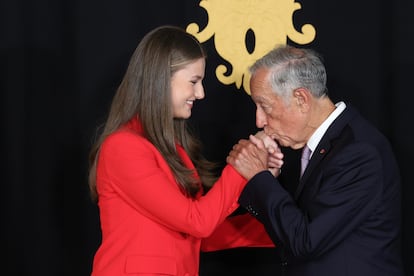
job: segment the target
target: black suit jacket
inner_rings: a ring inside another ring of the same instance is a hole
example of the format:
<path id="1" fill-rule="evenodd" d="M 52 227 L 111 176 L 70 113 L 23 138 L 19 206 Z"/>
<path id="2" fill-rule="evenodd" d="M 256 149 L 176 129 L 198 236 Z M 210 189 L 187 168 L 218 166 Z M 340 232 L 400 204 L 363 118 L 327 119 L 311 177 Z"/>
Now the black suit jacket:
<path id="1" fill-rule="evenodd" d="M 400 253 L 401 209 L 400 196 L 400 180 L 399 171 L 391 148 L 384 136 L 359 115 L 357 111 L 348 105 L 342 113 L 330 126 L 314 152 L 294 195 L 287 192 L 278 180 L 266 171 L 258 174 L 250 180 L 240 197 L 239 203 L 263 223 L 273 241 L 283 250 L 286 275 L 315 276 L 395 276 L 404 275 Z"/>

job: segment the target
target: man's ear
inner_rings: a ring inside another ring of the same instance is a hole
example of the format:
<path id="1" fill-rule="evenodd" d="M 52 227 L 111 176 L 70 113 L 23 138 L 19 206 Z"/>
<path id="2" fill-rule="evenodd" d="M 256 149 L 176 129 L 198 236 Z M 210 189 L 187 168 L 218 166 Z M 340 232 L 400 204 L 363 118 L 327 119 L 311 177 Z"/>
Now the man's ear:
<path id="1" fill-rule="evenodd" d="M 307 112 L 308 111 L 310 107 L 310 103 L 311 97 L 310 92 L 305 88 L 300 87 L 300 88 L 295 89 L 293 93 L 294 101 L 299 109 L 303 112 Z"/>

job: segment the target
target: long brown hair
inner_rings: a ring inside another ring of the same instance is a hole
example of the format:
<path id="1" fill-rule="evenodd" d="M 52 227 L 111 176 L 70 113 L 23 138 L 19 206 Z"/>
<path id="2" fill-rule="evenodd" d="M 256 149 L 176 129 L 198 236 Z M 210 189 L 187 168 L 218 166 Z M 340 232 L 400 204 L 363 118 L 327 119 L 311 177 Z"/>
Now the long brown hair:
<path id="1" fill-rule="evenodd" d="M 172 114 L 171 93 L 171 78 L 174 73 L 190 63 L 200 58 L 206 58 L 205 52 L 197 39 L 182 29 L 174 26 L 162 26 L 153 30 L 144 36 L 131 57 L 129 65 L 121 83 L 113 99 L 108 117 L 101 134 L 91 149 L 90 156 L 89 185 L 92 198 L 97 200 L 96 181 L 96 170 L 100 147 L 106 138 L 135 116 L 137 116 L 142 125 L 144 135 L 160 152 L 167 161 L 177 180 L 188 195 L 193 196 L 199 191 L 198 181 L 194 177 L 194 172 L 185 167 L 176 151 L 176 142 L 182 145 L 194 163 L 203 185 L 207 188 L 213 185 L 216 178 L 212 171 L 216 165 L 201 157 L 201 146 L 199 142 L 189 131 L 186 120 L 173 118 Z"/>

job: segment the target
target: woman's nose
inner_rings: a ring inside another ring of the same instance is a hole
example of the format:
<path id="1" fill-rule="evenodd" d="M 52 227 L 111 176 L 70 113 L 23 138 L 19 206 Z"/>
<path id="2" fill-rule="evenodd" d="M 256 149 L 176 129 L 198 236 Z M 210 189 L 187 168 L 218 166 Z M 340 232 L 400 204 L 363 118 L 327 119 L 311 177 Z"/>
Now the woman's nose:
<path id="1" fill-rule="evenodd" d="M 205 96 L 204 89 L 203 85 L 199 85 L 201 86 L 197 88 L 195 92 L 195 95 L 196 99 L 203 99 Z"/>

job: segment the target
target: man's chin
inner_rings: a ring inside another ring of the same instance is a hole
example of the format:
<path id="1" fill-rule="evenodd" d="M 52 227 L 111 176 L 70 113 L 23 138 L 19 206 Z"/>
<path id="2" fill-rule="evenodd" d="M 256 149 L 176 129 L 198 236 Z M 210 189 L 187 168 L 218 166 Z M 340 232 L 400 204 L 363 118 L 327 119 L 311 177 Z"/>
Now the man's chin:
<path id="1" fill-rule="evenodd" d="M 279 146 L 287 147 L 286 146 L 286 141 L 285 141 L 281 139 L 276 138 L 278 137 L 271 136 L 272 139 L 276 141 Z"/>

